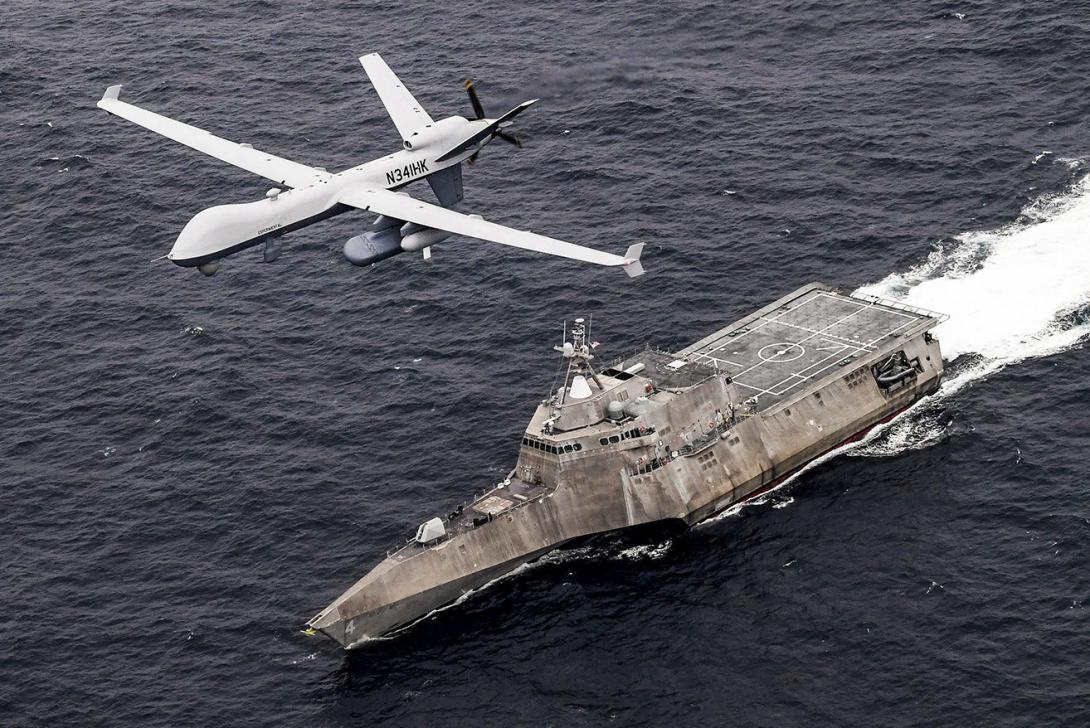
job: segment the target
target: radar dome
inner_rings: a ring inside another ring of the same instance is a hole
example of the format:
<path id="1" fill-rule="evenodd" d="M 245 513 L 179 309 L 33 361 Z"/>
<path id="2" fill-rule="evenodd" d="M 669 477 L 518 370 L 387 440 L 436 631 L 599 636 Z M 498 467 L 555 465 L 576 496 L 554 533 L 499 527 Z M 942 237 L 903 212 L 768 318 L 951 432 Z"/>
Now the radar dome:
<path id="1" fill-rule="evenodd" d="M 572 398 L 579 399 L 584 399 L 591 396 L 592 392 L 586 378 L 582 375 L 576 375 L 573 379 L 570 387 L 569 394 Z"/>

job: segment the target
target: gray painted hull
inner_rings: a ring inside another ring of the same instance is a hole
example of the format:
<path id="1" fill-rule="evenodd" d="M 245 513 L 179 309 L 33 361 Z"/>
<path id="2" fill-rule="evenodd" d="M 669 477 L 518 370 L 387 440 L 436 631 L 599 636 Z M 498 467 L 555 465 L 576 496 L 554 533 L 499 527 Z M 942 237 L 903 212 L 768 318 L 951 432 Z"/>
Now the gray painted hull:
<path id="1" fill-rule="evenodd" d="M 940 320 L 938 315 L 841 295 L 815 284 L 789 295 L 676 354 L 648 350 L 597 373 L 598 394 L 547 400 L 538 407 L 526 431 L 516 468 L 504 482 L 444 519 L 444 536 L 431 542 L 408 544 L 386 558 L 308 623 L 349 649 L 406 626 L 549 551 L 577 539 L 665 521 L 694 524 L 774 487 L 815 459 L 858 437 L 938 389 L 943 371 L 938 342 L 927 331 Z M 609 403 L 640 403 L 625 417 L 607 417 Z"/>
<path id="2" fill-rule="evenodd" d="M 407 627 L 476 590 L 487 585 L 552 550 L 551 548 L 524 556 L 479 572 L 467 575 L 374 610 L 356 615 L 347 619 L 334 621 L 316 628 L 333 639 L 347 649 L 354 649 L 368 642 Z"/>

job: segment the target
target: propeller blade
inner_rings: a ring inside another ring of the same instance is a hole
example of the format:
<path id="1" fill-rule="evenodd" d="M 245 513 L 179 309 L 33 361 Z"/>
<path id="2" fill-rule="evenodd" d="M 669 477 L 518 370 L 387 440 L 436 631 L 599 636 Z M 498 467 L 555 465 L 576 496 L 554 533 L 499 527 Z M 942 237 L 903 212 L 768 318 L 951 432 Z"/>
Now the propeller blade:
<path id="1" fill-rule="evenodd" d="M 467 78 L 465 82 L 465 88 L 469 97 L 475 115 L 475 120 L 478 120 L 486 118 L 485 112 L 476 92 L 472 79 Z"/>
<path id="2" fill-rule="evenodd" d="M 495 136 L 521 149 L 523 145 L 519 138 L 516 137 L 503 131 L 497 131 Z"/>

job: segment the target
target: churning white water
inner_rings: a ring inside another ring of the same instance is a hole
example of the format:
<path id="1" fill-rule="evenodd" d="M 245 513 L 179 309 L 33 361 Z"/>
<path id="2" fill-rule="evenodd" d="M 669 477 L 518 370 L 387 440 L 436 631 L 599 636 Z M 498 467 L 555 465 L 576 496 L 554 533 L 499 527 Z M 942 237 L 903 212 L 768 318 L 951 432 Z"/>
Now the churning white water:
<path id="1" fill-rule="evenodd" d="M 978 354 L 983 360 L 1007 363 L 1058 351 L 1073 345 L 1090 331 L 1090 322 L 1073 323 L 1069 316 L 1090 303 L 1090 174 L 1065 193 L 1038 199 L 1026 207 L 1015 222 L 995 230 L 962 233 L 950 244 L 938 245 L 925 262 L 906 272 L 891 274 L 880 282 L 860 288 L 857 292 L 894 299 L 950 315 L 948 320 L 935 329 L 948 362 L 964 354 Z"/>
<path id="2" fill-rule="evenodd" d="M 950 318 L 934 329 L 948 364 L 947 378 L 936 395 L 922 401 L 892 423 L 851 448 L 854 455 L 885 455 L 928 446 L 940 439 L 948 423 L 942 421 L 936 404 L 973 382 L 1010 364 L 1071 348 L 1090 334 L 1090 316 L 1085 315 L 1090 302 L 1090 175 L 1085 176 L 1064 193 L 1042 197 L 1027 206 L 1013 223 L 994 230 L 963 233 L 954 238 L 953 244 L 937 245 L 925 262 L 904 273 L 894 273 L 879 282 L 859 288 L 857 293 L 881 296 L 948 314 Z"/>
<path id="3" fill-rule="evenodd" d="M 839 455 L 884 456 L 927 447 L 941 440 L 950 422 L 940 404 L 965 386 L 1012 363 L 1061 351 L 1077 344 L 1090 333 L 1090 316 L 1082 315 L 1090 304 L 1090 174 L 1063 193 L 1039 198 L 1027 206 L 1015 221 L 996 230 L 961 233 L 949 244 L 938 244 L 924 262 L 903 273 L 893 273 L 876 283 L 861 287 L 854 292 L 899 301 L 950 316 L 933 330 L 940 341 L 948 371 L 939 392 L 916 403 L 890 423 L 872 430 L 865 438 L 817 458 L 767 495 L 732 507 L 700 524 L 705 525 L 739 513 L 742 508 L 782 497 L 776 493 L 810 468 Z"/>

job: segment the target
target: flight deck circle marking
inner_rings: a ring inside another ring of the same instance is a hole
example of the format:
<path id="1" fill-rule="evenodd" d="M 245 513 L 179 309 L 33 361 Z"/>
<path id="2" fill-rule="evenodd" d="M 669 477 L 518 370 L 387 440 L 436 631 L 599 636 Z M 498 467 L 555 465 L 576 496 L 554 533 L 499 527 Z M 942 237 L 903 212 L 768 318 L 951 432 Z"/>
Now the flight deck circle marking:
<path id="1" fill-rule="evenodd" d="M 764 362 L 781 363 L 793 361 L 801 357 L 805 354 L 805 349 L 801 344 L 786 342 L 768 344 L 761 348 L 757 353 L 759 358 Z"/>

